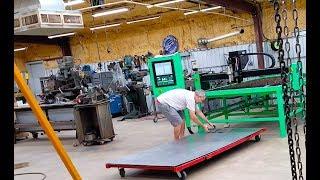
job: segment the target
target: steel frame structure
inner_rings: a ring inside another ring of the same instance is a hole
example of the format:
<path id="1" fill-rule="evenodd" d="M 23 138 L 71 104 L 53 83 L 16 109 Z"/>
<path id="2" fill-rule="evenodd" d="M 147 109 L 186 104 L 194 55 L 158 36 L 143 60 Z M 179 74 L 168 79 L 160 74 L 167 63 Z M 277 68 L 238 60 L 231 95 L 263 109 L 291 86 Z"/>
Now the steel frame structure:
<path id="1" fill-rule="evenodd" d="M 281 84 L 276 86 L 255 87 L 249 88 L 230 89 L 220 90 L 214 90 L 206 91 L 206 95 L 207 99 L 223 99 L 223 106 L 222 108 L 208 113 L 207 116 L 210 122 L 215 123 L 231 123 L 254 122 L 279 122 L 280 137 L 286 137 L 287 134 L 286 129 L 284 105 L 283 92 Z M 235 107 L 226 104 L 226 100 L 230 98 L 236 98 L 241 96 L 244 100 L 245 113 L 237 112 L 241 107 L 241 103 L 237 103 Z M 200 77 L 198 73 L 194 73 L 193 77 L 195 85 L 195 89 L 201 89 Z M 291 85 L 295 87 L 299 87 L 303 82 L 298 82 L 300 78 L 298 78 L 296 73 L 293 73 Z M 254 99 L 254 96 L 258 96 L 263 103 L 263 107 L 259 106 L 253 106 L 249 99 Z M 300 101 L 298 109 L 297 107 L 296 114 L 303 113 L 303 106 Z M 268 98 L 262 99 L 268 96 L 275 100 L 276 104 L 270 104 Z M 228 118 L 231 116 L 239 116 L 242 115 L 248 116 L 245 118 Z M 189 118 L 186 118 L 187 127 L 191 127 L 191 123 Z M 198 127 L 198 131 L 203 132 L 203 128 Z M 224 116 L 224 119 L 215 119 L 220 116 Z M 259 109 L 261 111 L 252 111 Z M 256 117 L 249 117 L 253 115 Z M 201 119 L 201 121 L 205 121 Z"/>

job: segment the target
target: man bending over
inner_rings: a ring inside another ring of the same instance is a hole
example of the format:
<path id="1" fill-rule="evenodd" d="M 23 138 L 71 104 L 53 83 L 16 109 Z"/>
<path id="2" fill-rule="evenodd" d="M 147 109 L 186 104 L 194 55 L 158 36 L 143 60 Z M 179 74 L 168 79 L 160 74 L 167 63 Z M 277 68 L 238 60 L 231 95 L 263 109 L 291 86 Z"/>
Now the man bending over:
<path id="1" fill-rule="evenodd" d="M 203 103 L 205 99 L 205 91 L 201 90 L 198 90 L 194 92 L 184 89 L 175 89 L 166 92 L 162 94 L 157 98 L 156 102 L 160 111 L 169 121 L 174 128 L 174 139 L 176 140 L 180 139 L 184 137 L 185 129 L 185 125 L 183 111 L 186 107 L 189 111 L 190 117 L 192 121 L 193 121 L 200 126 L 203 127 L 206 132 L 208 132 L 208 127 L 202 123 L 200 121 L 197 117 L 196 114 L 206 121 L 211 127 L 215 126 L 211 124 L 202 112 L 202 111 L 197 108 L 196 103 Z"/>

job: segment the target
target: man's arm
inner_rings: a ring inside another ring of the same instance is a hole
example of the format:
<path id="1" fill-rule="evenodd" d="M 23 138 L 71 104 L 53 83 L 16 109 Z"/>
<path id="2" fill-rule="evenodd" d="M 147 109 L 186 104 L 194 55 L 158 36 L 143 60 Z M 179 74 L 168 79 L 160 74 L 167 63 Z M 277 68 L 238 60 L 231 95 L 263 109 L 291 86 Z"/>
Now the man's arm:
<path id="1" fill-rule="evenodd" d="M 200 126 L 204 128 L 207 133 L 208 131 L 208 130 L 207 126 L 200 122 L 200 121 L 197 117 L 195 113 L 195 111 L 189 110 L 190 117 L 192 121 L 193 121 Z"/>
<path id="2" fill-rule="evenodd" d="M 206 116 L 205 116 L 201 110 L 197 109 L 196 110 L 196 114 L 198 115 L 203 119 L 211 126 L 213 126 L 209 121 Z"/>

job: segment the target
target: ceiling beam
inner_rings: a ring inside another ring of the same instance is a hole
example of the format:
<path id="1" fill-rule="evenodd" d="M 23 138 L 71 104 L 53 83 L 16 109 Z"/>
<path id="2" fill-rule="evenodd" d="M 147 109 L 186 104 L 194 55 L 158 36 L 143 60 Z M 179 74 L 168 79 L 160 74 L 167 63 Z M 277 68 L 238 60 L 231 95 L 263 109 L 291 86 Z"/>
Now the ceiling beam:
<path id="1" fill-rule="evenodd" d="M 28 43 L 43 44 L 47 44 L 56 45 L 58 44 L 58 40 L 56 39 L 50 39 L 46 36 L 37 36 L 21 35 L 14 35 L 14 43 Z"/>
<path id="2" fill-rule="evenodd" d="M 26 43 L 37 44 L 56 45 L 60 47 L 62 52 L 63 56 L 72 56 L 72 54 L 70 46 L 70 42 L 69 37 L 65 37 L 50 39 L 46 36 L 37 36 L 19 35 L 14 35 L 14 43 Z"/>
<path id="3" fill-rule="evenodd" d="M 257 12 L 257 7 L 252 3 L 250 3 L 244 0 L 201 0 L 201 2 L 205 2 L 209 4 L 213 4 L 218 6 L 222 6 L 226 8 L 227 9 L 235 11 L 239 11 L 246 12 L 252 14 L 256 14 Z"/>
<path id="4" fill-rule="evenodd" d="M 61 49 L 63 57 L 64 56 L 72 56 L 72 53 L 70 45 L 70 39 L 66 37 L 67 38 L 58 38 L 58 44 Z"/>
<path id="5" fill-rule="evenodd" d="M 201 0 L 201 2 L 205 2 L 209 4 L 213 4 L 219 6 L 225 7 L 227 9 L 232 10 L 238 12 L 245 12 L 251 14 L 253 19 L 254 25 L 255 36 L 256 46 L 256 51 L 259 52 L 263 52 L 263 33 L 262 28 L 261 11 L 260 7 L 255 4 L 249 2 L 245 0 Z M 265 69 L 264 58 L 262 55 L 258 55 L 258 68 L 261 69 Z M 193 0 L 196 1 L 198 0 Z"/>
<path id="6" fill-rule="evenodd" d="M 263 52 L 263 36 L 262 21 L 261 14 L 260 10 L 257 10 L 257 13 L 253 15 L 252 16 L 254 23 L 255 38 L 256 42 L 256 48 L 257 52 Z M 258 60 L 258 65 L 259 69 L 264 69 L 265 67 L 264 57 L 263 55 L 259 55 L 257 56 Z"/>
<path id="7" fill-rule="evenodd" d="M 197 4 L 201 4 L 207 6 L 209 5 L 205 2 L 201 0 L 187 0 L 186 2 Z"/>

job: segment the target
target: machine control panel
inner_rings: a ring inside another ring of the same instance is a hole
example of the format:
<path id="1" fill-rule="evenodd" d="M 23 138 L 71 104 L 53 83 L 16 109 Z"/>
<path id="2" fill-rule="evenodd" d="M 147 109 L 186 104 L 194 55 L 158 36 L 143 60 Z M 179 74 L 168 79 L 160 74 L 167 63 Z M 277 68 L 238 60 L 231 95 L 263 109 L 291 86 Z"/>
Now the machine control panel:
<path id="1" fill-rule="evenodd" d="M 156 78 L 156 84 L 158 87 L 165 86 L 170 86 L 175 84 L 175 80 L 173 75 L 171 74 L 172 75 L 168 75 L 158 76 Z"/>
<path id="2" fill-rule="evenodd" d="M 153 67 L 155 78 L 155 85 L 158 87 L 171 86 L 176 84 L 176 80 L 174 70 L 173 60 L 167 60 L 165 61 L 159 62 L 155 62 L 153 63 Z"/>

